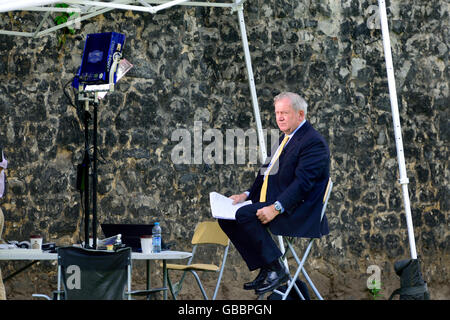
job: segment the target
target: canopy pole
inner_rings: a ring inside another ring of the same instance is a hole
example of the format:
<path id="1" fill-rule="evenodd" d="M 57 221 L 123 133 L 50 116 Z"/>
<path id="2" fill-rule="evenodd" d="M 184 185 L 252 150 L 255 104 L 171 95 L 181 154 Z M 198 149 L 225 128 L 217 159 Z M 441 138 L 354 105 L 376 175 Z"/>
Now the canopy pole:
<path id="1" fill-rule="evenodd" d="M 392 59 L 390 42 L 385 0 L 378 0 L 381 26 L 382 33 L 387 75 L 389 88 L 390 99 L 393 122 L 395 138 L 400 177 L 399 181 L 402 187 L 403 199 L 405 210 L 411 256 L 412 259 L 417 259 L 417 255 L 415 241 L 408 189 L 409 178 L 407 178 L 401 130 L 397 98 L 393 64 Z"/>
<path id="2" fill-rule="evenodd" d="M 262 163 L 264 163 L 267 157 L 267 154 L 265 141 L 262 126 L 257 97 L 252 66 L 247 36 L 243 10 L 242 0 L 235 0 L 236 7 L 240 29 L 245 58 L 246 65 L 248 76 L 250 90 L 254 112 L 257 129 L 259 143 L 260 149 L 259 147 Z"/>

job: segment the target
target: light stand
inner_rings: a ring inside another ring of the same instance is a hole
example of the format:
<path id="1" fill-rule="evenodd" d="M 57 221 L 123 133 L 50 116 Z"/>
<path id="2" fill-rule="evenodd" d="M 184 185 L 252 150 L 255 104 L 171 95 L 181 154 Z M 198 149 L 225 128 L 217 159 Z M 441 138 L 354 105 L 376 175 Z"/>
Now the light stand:
<path id="1" fill-rule="evenodd" d="M 132 66 L 129 62 L 122 58 L 120 51 L 113 54 L 113 60 L 109 75 L 109 83 L 97 85 L 87 85 L 80 83 L 78 87 L 78 101 L 84 102 L 84 117 L 83 121 L 84 125 L 85 147 L 84 153 L 82 179 L 84 182 L 84 217 L 85 247 L 90 249 L 89 238 L 90 206 L 89 170 L 92 166 L 92 236 L 93 240 L 91 248 L 96 249 L 97 245 L 97 197 L 98 175 L 98 159 L 97 155 L 98 151 L 98 111 L 100 100 L 109 92 L 113 92 L 115 84 Z M 91 159 L 89 153 L 89 123 L 91 119 L 90 108 L 91 104 L 93 108 L 93 154 Z"/>
<path id="2" fill-rule="evenodd" d="M 92 176 L 92 228 L 93 242 L 92 247 L 96 250 L 97 236 L 97 187 L 98 183 L 97 158 L 98 116 L 98 109 L 99 105 L 98 92 L 89 92 L 94 94 L 93 98 L 90 94 L 85 95 L 85 92 L 80 92 L 79 97 L 80 101 L 85 101 L 84 121 L 85 145 L 85 149 L 83 162 L 84 168 L 83 172 L 84 188 L 85 215 L 84 219 L 85 227 L 85 247 L 90 248 L 89 239 L 89 169 L 91 166 L 91 161 L 89 153 L 89 121 L 90 117 L 89 108 L 89 104 L 92 103 L 93 107 L 93 146 L 92 169 L 93 167 Z"/>
<path id="3" fill-rule="evenodd" d="M 89 170 L 90 166 L 89 143 L 89 121 L 91 117 L 89 110 L 89 104 L 87 100 L 86 107 L 84 113 L 84 125 L 85 131 L 84 129 L 85 139 L 85 149 L 83 163 L 82 168 L 83 168 L 84 194 L 84 198 L 85 206 L 84 204 L 85 212 L 85 244 L 88 243 L 89 235 Z"/>

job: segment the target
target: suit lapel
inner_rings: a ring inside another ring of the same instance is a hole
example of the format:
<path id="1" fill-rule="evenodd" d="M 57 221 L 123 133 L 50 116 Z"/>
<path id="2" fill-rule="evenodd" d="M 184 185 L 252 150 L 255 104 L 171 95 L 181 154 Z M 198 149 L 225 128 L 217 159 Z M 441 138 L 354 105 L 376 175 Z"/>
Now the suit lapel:
<path id="1" fill-rule="evenodd" d="M 279 161 L 281 161 L 284 156 L 291 151 L 295 149 L 295 145 L 296 145 L 301 142 L 304 137 L 305 137 L 306 133 L 310 128 L 311 126 L 307 120 L 302 126 L 294 135 L 289 142 L 284 148 L 278 160 Z M 277 147 L 281 144 L 283 139 L 285 135 L 283 134 L 279 139 L 278 146 L 275 146 L 271 149 L 271 154 L 270 158 L 267 159 L 267 162 L 265 166 L 268 166 L 271 160 L 275 154 L 277 149 Z"/>
<path id="2" fill-rule="evenodd" d="M 303 139 L 306 135 L 306 133 L 309 129 L 311 127 L 308 121 L 306 121 L 303 125 L 294 135 L 291 139 L 288 144 L 283 150 L 281 156 L 280 154 L 280 158 L 283 157 L 295 148 L 295 146 L 299 144 Z"/>

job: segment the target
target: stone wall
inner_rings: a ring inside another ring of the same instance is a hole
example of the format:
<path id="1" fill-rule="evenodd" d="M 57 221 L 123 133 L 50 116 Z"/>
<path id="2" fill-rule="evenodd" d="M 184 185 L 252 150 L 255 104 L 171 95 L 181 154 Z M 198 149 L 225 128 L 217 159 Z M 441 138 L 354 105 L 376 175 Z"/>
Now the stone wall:
<path id="1" fill-rule="evenodd" d="M 243 164 L 194 163 L 177 165 L 170 157 L 178 141 L 171 136 L 176 129 L 186 129 L 194 136 L 195 124 L 201 123 L 202 134 L 209 129 L 216 129 L 225 135 L 226 130 L 256 128 L 237 18 L 230 10 L 180 7 L 169 9 L 154 16 L 117 10 L 84 22 L 74 35 L 68 35 L 64 46 L 57 44 L 62 31 L 37 39 L 0 35 L 0 142 L 9 161 L 7 195 L 1 201 L 6 221 L 5 239 L 27 239 L 31 233 L 40 232 L 49 241 L 65 244 L 83 239 L 82 202 L 75 186 L 77 165 L 83 158 L 83 127 L 77 110 L 70 104 L 62 91 L 80 66 L 85 34 L 112 31 L 124 33 L 127 38 L 123 56 L 135 66 L 101 103 L 99 109 L 99 183 L 98 198 L 99 222 L 143 223 L 161 221 L 164 238 L 175 243 L 177 249 L 188 250 L 194 226 L 199 221 L 210 218 L 208 192 L 217 191 L 228 195 L 244 190 L 251 183 L 258 164 L 247 161 Z M 331 233 L 314 245 L 309 268 L 325 298 L 367 298 L 366 270 L 369 265 L 380 265 L 385 298 L 399 284 L 392 265 L 396 261 L 410 256 L 402 196 L 398 181 L 398 169 L 381 35 L 377 22 L 377 1 L 335 0 L 308 1 L 280 0 L 274 1 L 252 0 L 245 3 L 245 16 L 263 128 L 276 128 L 272 103 L 273 96 L 283 89 L 298 92 L 309 101 L 309 120 L 324 136 L 329 143 L 332 156 L 331 176 L 335 184 L 327 212 Z M 448 82 L 449 5 L 441 1 L 400 0 L 387 2 L 391 41 L 415 235 L 424 274 L 434 298 L 449 298 L 449 192 L 448 145 L 449 137 Z M 247 271 L 238 253 L 232 247 L 227 265 L 221 298 L 249 298 L 248 293 L 232 290 L 254 276 Z M 41 16 L 27 13 L 0 14 L 0 24 L 8 30 L 30 21 L 38 22 Z M 3 262 L 3 268 L 12 268 Z"/>

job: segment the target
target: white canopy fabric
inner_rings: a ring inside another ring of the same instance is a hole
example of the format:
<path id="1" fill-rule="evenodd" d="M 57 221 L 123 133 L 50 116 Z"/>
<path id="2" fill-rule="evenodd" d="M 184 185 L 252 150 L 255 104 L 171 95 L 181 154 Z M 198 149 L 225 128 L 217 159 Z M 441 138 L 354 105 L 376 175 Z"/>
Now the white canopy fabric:
<path id="1" fill-rule="evenodd" d="M 31 11 L 44 11 L 44 17 L 33 32 L 6 30 L 0 30 L 0 34 L 19 36 L 38 37 L 46 35 L 52 32 L 115 9 L 139 11 L 154 14 L 161 10 L 176 6 L 197 6 L 230 8 L 232 12 L 237 12 L 246 64 L 251 97 L 252 101 L 260 146 L 260 155 L 263 162 L 267 155 L 256 92 L 243 10 L 243 5 L 246 0 L 229 0 L 230 2 L 210 2 L 206 0 L 191 1 L 187 0 L 115 0 L 106 2 L 102 1 L 82 0 L 63 0 L 70 7 L 66 8 L 58 8 L 51 5 L 62 1 L 54 0 L 0 0 L 0 12 L 5 12 L 18 10 Z M 407 177 L 404 155 L 395 81 L 390 42 L 385 0 L 378 0 L 381 26 L 391 107 L 400 177 L 399 182 L 401 184 L 407 224 L 411 258 L 417 259 L 415 242 L 408 190 L 409 181 Z M 48 13 L 55 12 L 74 12 L 79 13 L 65 23 L 42 30 L 44 23 L 53 24 Z M 281 249 L 285 250 L 280 237 L 279 237 Z"/>
<path id="2" fill-rule="evenodd" d="M 59 2 L 56 0 L 18 0 L 14 1 L 8 0 L 0 0 L 0 12 L 5 12 L 17 10 L 35 6 L 42 6 L 47 5 Z"/>
<path id="3" fill-rule="evenodd" d="M 45 35 L 62 28 L 72 26 L 84 20 L 94 17 L 103 13 L 117 9 L 122 10 L 128 10 L 155 14 L 160 11 L 175 6 L 193 6 L 214 7 L 229 8 L 234 11 L 241 7 L 246 0 L 218 0 L 219 2 L 211 2 L 207 0 L 192 1 L 188 0 L 119 0 L 105 1 L 83 0 L 4 0 L 0 0 L 0 12 L 5 12 L 21 10 L 26 11 L 35 11 L 44 13 L 43 18 L 38 26 L 32 25 L 26 25 L 22 27 L 26 30 L 0 30 L 0 34 L 13 35 L 31 37 L 39 37 Z M 65 12 L 76 13 L 65 23 L 59 24 L 55 26 L 53 21 L 48 17 L 51 12 Z M 69 7 L 56 6 L 58 3 L 63 3 Z M 43 29 L 45 25 L 50 25 L 47 29 Z"/>

